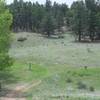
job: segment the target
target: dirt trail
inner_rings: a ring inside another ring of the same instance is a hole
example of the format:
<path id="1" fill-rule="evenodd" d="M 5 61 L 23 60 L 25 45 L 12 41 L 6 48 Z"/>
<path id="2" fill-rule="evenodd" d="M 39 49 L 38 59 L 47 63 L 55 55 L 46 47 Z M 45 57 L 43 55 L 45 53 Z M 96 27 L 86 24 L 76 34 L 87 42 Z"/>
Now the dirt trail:
<path id="1" fill-rule="evenodd" d="M 25 84 L 17 86 L 9 93 L 8 94 L 7 93 L 5 97 L 1 97 L 0 100 L 26 100 L 26 98 L 21 96 L 24 92 L 26 92 L 30 89 L 38 85 L 43 81 L 40 80 L 38 81 L 34 81 L 28 84 Z"/>
<path id="2" fill-rule="evenodd" d="M 4 97 L 0 98 L 0 100 L 27 100 L 24 98 L 13 98 Z"/>
<path id="3" fill-rule="evenodd" d="M 34 87 L 39 85 L 39 83 L 40 85 L 42 81 L 40 80 L 38 81 L 34 81 L 30 83 L 16 86 L 12 91 L 7 94 L 6 95 L 5 97 L 1 97 L 0 100 L 26 100 L 26 98 L 22 96 L 23 93 L 28 91 L 30 89 Z M 100 98 L 100 92 L 98 91 L 99 92 L 95 92 L 91 93 L 93 92 L 89 93 L 77 93 L 73 94 L 73 92 L 71 95 L 71 93 L 67 95 L 68 94 L 64 94 L 54 95 L 48 96 L 51 98 L 64 97 L 68 97 L 66 96 L 72 97 L 76 97 L 74 98 L 79 97 L 85 97 L 94 98 L 92 97 L 96 98 Z"/>

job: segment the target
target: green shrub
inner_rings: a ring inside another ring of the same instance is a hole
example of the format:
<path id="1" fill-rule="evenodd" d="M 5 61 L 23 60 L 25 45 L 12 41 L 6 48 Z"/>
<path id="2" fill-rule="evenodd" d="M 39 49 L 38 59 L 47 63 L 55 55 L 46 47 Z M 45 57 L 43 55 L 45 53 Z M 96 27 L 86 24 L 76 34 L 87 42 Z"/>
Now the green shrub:
<path id="1" fill-rule="evenodd" d="M 89 86 L 89 90 L 92 92 L 96 91 L 95 90 L 95 88 L 91 86 L 90 88 Z"/>
<path id="2" fill-rule="evenodd" d="M 22 42 L 23 42 L 28 39 L 25 37 L 21 37 L 17 39 L 17 41 Z"/>
<path id="3" fill-rule="evenodd" d="M 78 89 L 87 89 L 87 85 L 80 81 L 80 82 L 77 83 L 78 87 Z"/>
<path id="4" fill-rule="evenodd" d="M 66 82 L 69 83 L 73 82 L 72 81 L 72 79 L 71 78 L 67 78 Z"/>

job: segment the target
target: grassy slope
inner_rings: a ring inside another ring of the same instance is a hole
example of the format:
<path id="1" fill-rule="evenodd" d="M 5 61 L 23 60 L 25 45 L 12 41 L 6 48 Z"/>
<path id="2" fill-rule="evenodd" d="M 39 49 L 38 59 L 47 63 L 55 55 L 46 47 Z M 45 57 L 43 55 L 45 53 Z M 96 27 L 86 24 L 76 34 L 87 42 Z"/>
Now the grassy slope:
<path id="1" fill-rule="evenodd" d="M 35 87 L 26 93 L 28 97 L 34 97 L 39 96 L 38 99 L 38 100 L 42 100 L 42 97 L 46 99 L 47 100 L 49 99 L 52 100 L 60 100 L 60 98 L 51 98 L 53 94 L 54 95 L 67 94 L 67 92 L 71 91 L 71 93 L 76 93 L 80 91 L 77 88 L 77 83 L 81 81 L 82 82 L 85 84 L 86 84 L 87 88 L 86 90 L 81 90 L 80 92 L 84 93 L 89 92 L 89 87 L 91 86 L 95 88 L 95 91 L 99 91 L 100 89 L 99 82 L 100 84 L 100 78 L 99 80 L 100 74 L 100 67 L 99 69 L 100 64 L 99 60 L 100 56 L 100 51 L 99 53 L 100 48 L 100 44 L 84 44 L 71 42 L 75 39 L 69 35 L 65 35 L 67 36 L 63 39 L 43 39 L 40 35 L 38 36 L 35 34 L 22 33 L 21 35 L 20 33 L 15 35 L 14 36 L 14 41 L 11 48 L 10 53 L 10 54 L 15 60 L 15 62 L 12 68 L 12 72 L 14 76 L 15 75 L 17 81 L 20 82 L 24 83 L 25 82 L 30 82 L 34 80 L 42 80 L 42 82 L 39 86 Z M 23 36 L 28 37 L 28 40 L 22 43 L 17 42 L 17 38 Z M 32 69 L 31 71 L 27 70 L 29 69 L 29 65 L 30 61 L 32 64 Z M 67 83 L 66 81 L 69 77 L 72 81 L 71 83 Z M 86 69 L 85 71 L 84 66 L 88 66 L 89 67 L 87 71 Z"/>
<path id="2" fill-rule="evenodd" d="M 93 66 L 99 67 L 100 65 L 99 61 L 100 55 L 100 51 L 99 53 L 100 48 L 100 44 L 96 43 L 92 44 L 93 43 L 87 44 L 83 43 L 74 43 L 74 38 L 72 36 L 68 35 L 63 39 L 50 39 L 44 38 L 39 35 L 39 36 L 35 34 L 31 34 L 30 32 L 29 36 L 27 33 L 23 33 L 21 34 L 19 33 L 14 37 L 15 41 L 13 42 L 12 47 L 10 51 L 10 55 L 11 55 L 17 60 L 23 62 L 27 62 L 27 63 L 31 61 L 33 63 L 45 65 L 58 64 L 58 65 L 61 64 L 61 65 L 64 64 L 71 66 L 80 66 L 78 67 L 85 66 L 90 66 L 95 67 Z M 20 43 L 16 41 L 18 37 L 22 37 L 20 36 L 22 35 L 29 38 L 28 39 L 28 40 L 22 43 Z"/>

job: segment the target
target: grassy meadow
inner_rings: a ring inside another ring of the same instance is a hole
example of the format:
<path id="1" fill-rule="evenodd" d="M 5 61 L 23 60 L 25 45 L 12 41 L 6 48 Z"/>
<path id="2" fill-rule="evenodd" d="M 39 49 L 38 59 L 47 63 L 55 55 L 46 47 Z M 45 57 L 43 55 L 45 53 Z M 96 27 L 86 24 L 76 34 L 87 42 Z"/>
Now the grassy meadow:
<path id="1" fill-rule="evenodd" d="M 36 85 L 34 85 L 29 89 L 23 93 L 21 93 L 21 97 L 25 97 L 26 99 L 27 100 L 100 100 L 100 50 L 100 44 L 98 43 L 78 43 L 74 42 L 74 37 L 69 34 L 65 34 L 65 38 L 61 39 L 47 38 L 43 37 L 39 34 L 31 33 L 18 33 L 16 34 L 12 34 L 13 38 L 13 40 L 10 51 L 9 52 L 10 56 L 14 58 L 14 63 L 12 67 L 10 73 L 13 75 L 9 78 L 14 81 L 9 80 L 5 87 L 9 89 L 16 87 L 18 85 L 23 84 L 27 84 L 32 85 L 33 83 Z M 21 37 L 27 37 L 27 40 L 23 42 L 19 42 L 16 40 Z"/>

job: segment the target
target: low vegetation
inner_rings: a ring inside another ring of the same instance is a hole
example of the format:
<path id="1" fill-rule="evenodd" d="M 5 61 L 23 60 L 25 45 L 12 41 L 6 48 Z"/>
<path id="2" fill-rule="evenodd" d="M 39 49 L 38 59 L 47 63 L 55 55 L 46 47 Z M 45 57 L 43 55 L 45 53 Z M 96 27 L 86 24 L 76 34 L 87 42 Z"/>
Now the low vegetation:
<path id="1" fill-rule="evenodd" d="M 34 33 L 35 34 L 30 34 L 25 42 L 21 43 L 18 42 L 16 38 L 18 38 L 23 35 L 26 36 L 30 33 L 21 33 L 14 35 L 14 40 L 12 46 L 9 53 L 16 61 L 12 67 L 12 71 L 13 75 L 17 78 L 15 78 L 18 83 L 29 83 L 33 81 L 37 81 L 41 80 L 41 83 L 37 86 L 30 89 L 24 94 L 27 98 L 32 98 L 28 100 L 30 100 L 33 98 L 38 98 L 38 100 L 45 99 L 51 100 L 55 99 L 59 100 L 60 98 L 64 98 L 64 100 L 66 100 L 66 98 L 70 100 L 77 100 L 78 97 L 83 100 L 87 98 L 90 98 L 86 100 L 88 100 L 94 98 L 98 100 L 99 96 L 98 97 L 98 92 L 100 89 L 99 82 L 100 84 L 99 75 L 100 77 L 99 59 L 97 62 L 97 55 L 99 55 L 99 49 L 98 44 L 91 44 L 73 43 L 70 35 L 66 35 L 64 36 L 66 37 L 61 40 L 57 39 L 52 39 L 52 40 L 48 38 L 42 37 Z M 65 51 L 65 54 L 69 54 L 71 56 L 65 56 L 64 59 L 60 59 L 60 61 L 57 61 L 59 60 L 55 58 L 57 54 L 58 56 L 57 58 L 61 57 L 61 56 Z M 96 56 L 93 58 L 90 57 L 94 56 L 87 51 L 87 46 L 88 47 L 93 51 Z M 62 42 L 67 43 L 66 45 L 63 45 Z M 91 61 L 92 60 L 92 64 L 87 63 Z M 30 68 L 30 63 L 31 65 L 31 70 L 29 70 Z M 94 49 L 94 46 L 96 46 L 96 49 Z M 87 60 L 83 60 L 84 57 Z M 13 86 L 16 83 L 12 83 Z M 88 56 L 88 58 L 85 57 Z M 92 58 L 91 59 L 87 59 L 90 58 Z M 32 48 L 31 50 L 29 49 Z M 44 52 L 45 49 L 45 54 Z M 86 95 L 85 97 L 83 96 Z"/>
<path id="2" fill-rule="evenodd" d="M 7 5 L 3 0 L 0 0 L 0 100 L 11 99 L 40 100 L 100 100 L 100 43 L 99 45 L 100 39 L 100 0 L 84 0 L 86 1 L 81 0 L 73 2 L 70 8 L 65 4 L 59 4 L 55 2 L 52 4 L 51 0 L 46 0 L 46 4 L 39 4 L 37 1 L 36 3 L 26 2 L 22 0 L 16 0 L 11 4 Z M 16 33 L 10 33 L 10 29 Z M 73 40 L 79 40 L 78 41 Z"/>

